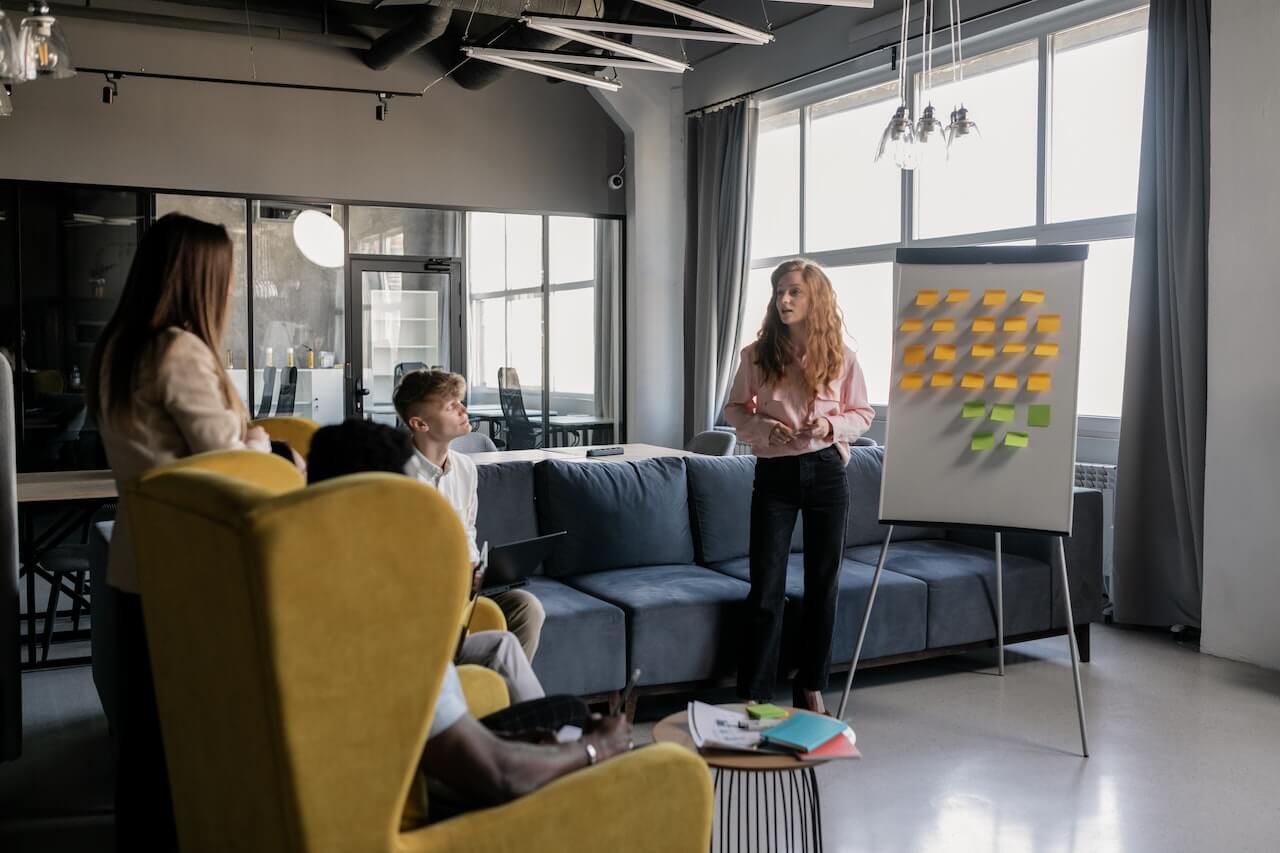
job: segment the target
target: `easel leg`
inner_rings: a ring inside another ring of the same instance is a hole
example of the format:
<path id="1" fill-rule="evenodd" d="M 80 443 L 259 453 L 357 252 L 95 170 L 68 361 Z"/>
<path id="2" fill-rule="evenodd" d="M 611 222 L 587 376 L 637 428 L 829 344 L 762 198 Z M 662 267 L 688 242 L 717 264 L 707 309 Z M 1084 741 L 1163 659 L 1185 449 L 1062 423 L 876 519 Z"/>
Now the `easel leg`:
<path id="1" fill-rule="evenodd" d="M 836 719 L 843 719 L 850 693 L 853 679 L 861 653 L 880 578 L 886 561 L 887 553 L 894 527 L 890 525 L 886 533 L 874 574 L 867 602 L 859 631 L 858 637 L 839 708 L 836 715 Z"/>
<path id="2" fill-rule="evenodd" d="M 1005 653 L 1003 599 L 1002 540 L 1001 532 L 995 532 L 995 541 L 997 600 L 996 605 L 997 627 L 997 644 L 998 672 L 1001 677 L 1005 674 Z"/>
<path id="3" fill-rule="evenodd" d="M 1059 536 L 1057 552 L 1066 616 L 1066 631 L 1069 642 L 1082 749 L 1082 754 L 1085 758 L 1089 756 L 1084 705 L 1079 667 L 1079 656 L 1075 634 L 1069 584 L 1063 539 Z"/>

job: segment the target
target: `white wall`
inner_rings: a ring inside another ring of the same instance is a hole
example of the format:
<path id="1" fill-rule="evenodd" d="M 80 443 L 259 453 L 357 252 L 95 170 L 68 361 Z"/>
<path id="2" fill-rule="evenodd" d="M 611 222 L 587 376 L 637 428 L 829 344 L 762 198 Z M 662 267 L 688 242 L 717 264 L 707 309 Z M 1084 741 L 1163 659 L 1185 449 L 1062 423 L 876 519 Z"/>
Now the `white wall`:
<path id="1" fill-rule="evenodd" d="M 627 352 L 626 405 L 629 441 L 676 447 L 683 445 L 683 267 L 686 185 L 683 119 L 683 96 L 679 77 L 661 73 L 622 72 L 623 89 L 616 93 L 592 91 L 624 132 L 626 149 L 627 275 Z"/>
<path id="2" fill-rule="evenodd" d="M 125 78 L 115 104 L 101 104 L 102 76 L 83 74 L 69 80 L 37 81 L 14 88 L 15 115 L 0 121 L 0 177 L 255 194 L 268 194 L 512 210 L 599 214 L 622 213 L 622 200 L 605 185 L 621 154 L 621 134 L 596 102 L 579 86 L 550 84 L 532 75 L 512 72 L 486 90 L 468 91 L 446 80 L 419 98 L 394 99 L 387 122 L 374 121 L 375 96 Z M 353 49 L 255 38 L 252 61 L 246 37 L 63 17 L 77 66 L 246 79 L 264 80 L 418 92 L 442 72 L 421 52 L 380 73 L 367 68 Z"/>
<path id="3" fill-rule="evenodd" d="M 1280 243 L 1274 236 L 1280 217 L 1280 170 L 1274 165 L 1275 141 L 1280 138 L 1280 91 L 1275 87 L 1274 56 L 1280 37 L 1280 6 L 1273 0 L 1214 0 L 1211 52 L 1211 198 L 1208 313 L 1208 412 L 1206 461 L 1202 649 L 1212 653 L 1280 669 L 1280 523 L 1280 440 L 1280 381 L 1275 372 L 1275 323 L 1280 314 Z"/>

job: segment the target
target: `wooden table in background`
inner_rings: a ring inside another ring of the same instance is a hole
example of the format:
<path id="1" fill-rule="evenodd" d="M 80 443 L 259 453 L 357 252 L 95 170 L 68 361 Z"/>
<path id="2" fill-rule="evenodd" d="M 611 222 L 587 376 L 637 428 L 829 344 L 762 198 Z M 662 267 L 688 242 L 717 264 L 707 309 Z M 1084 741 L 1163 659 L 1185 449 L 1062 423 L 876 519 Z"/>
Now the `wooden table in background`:
<path id="1" fill-rule="evenodd" d="M 20 622 L 26 620 L 28 656 L 23 669 L 37 667 L 36 621 L 40 618 L 35 606 L 35 579 L 38 574 L 51 584 L 60 582 L 58 577 L 41 566 L 40 559 L 49 549 L 59 544 L 78 528 L 87 524 L 100 506 L 117 498 L 116 484 L 110 470 L 20 473 L 17 477 L 17 497 L 20 518 L 19 535 L 19 553 L 22 566 L 21 575 L 26 578 L 26 603 L 20 614 Z M 33 516 L 37 507 L 55 516 L 54 522 L 37 537 Z M 81 664 L 88 661 L 87 656 L 48 662 L 51 666 Z"/>

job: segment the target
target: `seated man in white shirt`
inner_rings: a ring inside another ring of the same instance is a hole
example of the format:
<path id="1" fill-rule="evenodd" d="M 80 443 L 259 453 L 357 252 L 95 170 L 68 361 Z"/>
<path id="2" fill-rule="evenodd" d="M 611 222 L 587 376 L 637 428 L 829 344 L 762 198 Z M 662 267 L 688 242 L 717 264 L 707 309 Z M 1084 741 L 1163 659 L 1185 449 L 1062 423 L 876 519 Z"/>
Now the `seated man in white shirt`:
<path id="1" fill-rule="evenodd" d="M 479 560 L 475 526 L 478 508 L 476 465 L 464 453 L 450 453 L 450 441 L 471 431 L 466 408 L 462 401 L 466 382 L 461 375 L 441 370 L 424 370 L 406 373 L 393 393 L 393 402 L 400 419 L 411 430 L 415 452 L 404 472 L 438 490 L 448 500 L 460 517 L 467 535 L 473 563 Z M 531 662 L 536 652 L 545 615 L 542 605 L 533 594 L 523 589 L 513 589 L 492 596 L 504 614 L 510 631 L 518 638 L 528 658 Z"/>
<path id="2" fill-rule="evenodd" d="M 407 435 L 391 427 L 357 419 L 350 419 L 341 424 L 323 427 L 313 436 L 307 470 L 309 485 L 335 477 L 364 472 L 404 473 L 414 451 Z M 519 703 L 542 698 L 545 694 L 517 638 L 508 631 L 482 631 L 466 635 L 459 652 L 458 662 L 479 665 L 497 672 L 506 682 L 512 702 Z"/>

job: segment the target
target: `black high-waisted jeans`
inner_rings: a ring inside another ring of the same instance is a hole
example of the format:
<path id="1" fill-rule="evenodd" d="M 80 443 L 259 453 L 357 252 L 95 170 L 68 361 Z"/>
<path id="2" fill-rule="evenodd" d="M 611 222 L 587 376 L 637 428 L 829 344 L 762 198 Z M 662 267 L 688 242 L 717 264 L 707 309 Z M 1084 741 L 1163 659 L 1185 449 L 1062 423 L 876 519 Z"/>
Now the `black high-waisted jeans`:
<path id="1" fill-rule="evenodd" d="M 805 455 L 757 459 L 751 509 L 750 560 L 751 589 L 746 604 L 742 653 L 738 673 L 738 693 L 742 698 L 770 702 L 777 674 L 782 631 L 787 565 L 797 512 L 803 516 L 804 595 L 796 688 L 824 690 L 828 683 L 839 573 L 842 561 L 849 492 L 844 460 L 834 445 Z"/>

